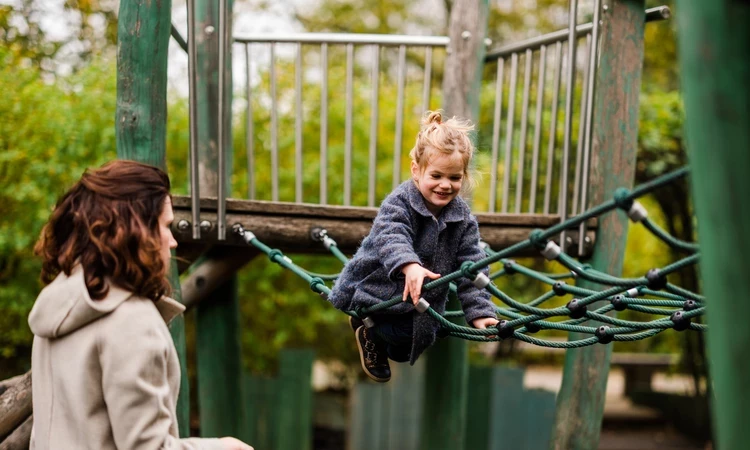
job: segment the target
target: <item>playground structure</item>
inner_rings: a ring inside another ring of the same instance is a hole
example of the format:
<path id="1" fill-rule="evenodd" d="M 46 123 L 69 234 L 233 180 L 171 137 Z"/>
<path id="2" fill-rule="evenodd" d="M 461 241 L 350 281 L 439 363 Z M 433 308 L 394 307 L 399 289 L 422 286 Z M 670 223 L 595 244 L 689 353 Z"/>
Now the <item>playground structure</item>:
<path id="1" fill-rule="evenodd" d="M 361 44 L 398 46 L 396 85 L 403 86 L 408 43 L 429 48 L 449 48 L 444 57 L 442 109 L 480 122 L 480 97 L 483 74 L 490 72 L 496 76 L 488 189 L 474 198 L 475 205 L 486 205 L 486 213 L 478 214 L 483 239 L 495 250 L 507 249 L 526 241 L 533 229 L 553 227 L 593 206 L 613 199 L 617 188 L 633 186 L 644 19 L 664 14 L 664 8 L 645 16 L 643 1 L 595 1 L 592 24 L 576 25 L 577 0 L 570 1 L 570 28 L 532 41 L 487 50 L 485 39 L 487 1 L 459 0 L 454 2 L 448 37 L 413 41 L 403 37 L 365 37 Z M 330 205 L 325 152 L 327 133 L 321 132 L 318 205 L 305 200 L 301 141 L 295 150 L 295 202 L 280 202 L 274 187 L 271 202 L 254 200 L 253 180 L 248 182 L 248 200 L 227 200 L 231 97 L 231 2 L 210 4 L 189 2 L 189 31 L 191 127 L 191 198 L 175 198 L 176 232 L 181 257 L 202 262 L 182 284 L 182 301 L 198 308 L 197 346 L 201 432 L 206 435 L 240 434 L 240 355 L 233 273 L 261 251 L 248 251 L 247 240 L 229 232 L 236 223 L 270 246 L 291 252 L 324 251 L 311 235 L 314 226 L 329 230 L 343 251 L 353 250 L 369 226 L 378 199 L 377 142 L 369 141 L 366 199 L 361 206 L 356 202 L 356 184 L 344 185 L 341 205 Z M 742 323 L 748 306 L 729 304 L 748 284 L 741 264 L 743 228 L 747 225 L 747 207 L 737 200 L 729 208 L 715 200 L 728 193 L 739 199 L 750 190 L 743 168 L 748 167 L 748 96 L 740 74 L 746 73 L 747 40 L 729 39 L 733 34 L 748 35 L 738 20 L 747 16 L 747 7 L 723 2 L 684 1 L 680 28 L 698 30 L 681 36 L 690 156 L 698 176 L 691 177 L 702 238 L 703 275 L 713 323 L 709 337 L 716 397 L 713 410 L 719 448 L 742 448 L 743 403 L 749 367 L 731 355 L 739 354 L 750 333 Z M 170 35 L 169 4 L 123 2 L 119 18 L 117 156 L 165 166 L 164 141 L 167 43 Z M 597 345 L 567 351 L 564 380 L 558 399 L 552 442 L 554 448 L 593 448 L 598 441 L 611 346 Z M 467 383 L 466 344 L 457 338 L 441 341 L 427 357 L 425 409 L 438 412 L 432 430 L 421 435 L 421 445 L 433 448 L 465 448 Z M 627 220 L 623 214 L 610 214 L 593 221 L 581 221 L 570 228 L 564 226 L 549 235 L 566 252 L 588 257 L 591 269 L 617 277 L 621 271 Z M 566 89 L 562 117 L 563 142 L 555 142 L 560 79 L 568 86 L 575 85 L 577 64 L 561 65 L 564 48 L 567 61 L 578 61 L 583 71 L 579 103 L 573 89 Z M 336 41 L 343 42 L 348 74 L 353 74 L 355 37 L 308 36 L 309 42 L 320 44 L 320 59 Z M 278 136 L 275 95 L 271 93 L 270 149 L 272 187 L 282 179 L 275 147 Z M 403 118 L 396 121 L 393 158 L 384 170 L 393 174 L 386 184 L 399 182 Z M 345 129 L 345 161 L 336 174 L 352 183 L 351 164 L 357 162 L 350 128 Z M 431 104 L 432 56 L 424 52 L 422 109 L 438 107 Z M 184 436 L 189 422 L 188 383 L 184 377 L 178 412 Z M 186 376 L 184 325 L 178 320 L 171 328 Z M 536 85 L 537 117 L 549 106 L 553 119 L 529 121 L 531 85 Z M 292 395 L 283 395 L 279 407 L 290 411 L 299 406 Z M 516 105 L 520 62 L 524 62 L 523 95 Z M 377 136 L 378 110 L 371 103 L 372 139 Z M 240 43 L 279 42 L 278 38 L 249 37 Z M 741 149 L 717 158 L 708 148 Z M 548 105 L 542 92 L 550 85 L 555 100 Z M 278 448 L 303 448 L 296 442 L 277 443 Z M 577 288 L 594 290 L 590 282 L 578 279 Z M 372 57 L 371 74 L 379 74 L 378 58 Z M 505 140 L 500 139 L 503 113 L 506 118 Z M 573 341 L 582 339 L 580 332 L 570 332 Z M 399 94 L 399 112 L 407 100 Z M 574 127 L 574 112 L 580 117 L 579 127 Z M 544 67 L 556 67 L 544 78 Z M 288 433 L 285 439 L 305 438 Z M 537 54 L 538 70 L 531 71 Z M 535 137 L 526 140 L 532 127 Z M 696 115 L 702 109 L 712 114 Z"/>

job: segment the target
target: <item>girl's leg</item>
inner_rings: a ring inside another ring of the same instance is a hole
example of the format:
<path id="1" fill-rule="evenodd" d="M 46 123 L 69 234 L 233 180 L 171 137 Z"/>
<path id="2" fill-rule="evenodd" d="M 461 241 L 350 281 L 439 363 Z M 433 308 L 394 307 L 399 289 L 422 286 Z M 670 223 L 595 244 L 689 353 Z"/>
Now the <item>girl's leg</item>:
<path id="1" fill-rule="evenodd" d="M 413 331 L 413 318 L 412 314 L 404 314 L 400 315 L 389 315 L 379 316 L 376 321 L 375 331 L 377 336 L 385 342 L 388 358 L 396 362 L 406 362 L 410 360 Z"/>

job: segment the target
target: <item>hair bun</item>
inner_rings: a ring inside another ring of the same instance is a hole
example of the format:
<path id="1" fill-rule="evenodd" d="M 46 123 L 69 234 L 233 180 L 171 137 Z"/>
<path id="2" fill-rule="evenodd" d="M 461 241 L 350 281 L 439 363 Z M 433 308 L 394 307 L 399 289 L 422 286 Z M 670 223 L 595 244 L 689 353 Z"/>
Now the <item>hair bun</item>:
<path id="1" fill-rule="evenodd" d="M 427 113 L 426 111 L 423 121 L 423 125 L 425 126 L 429 125 L 433 123 L 441 124 L 442 122 L 442 113 L 439 111 L 428 111 Z"/>

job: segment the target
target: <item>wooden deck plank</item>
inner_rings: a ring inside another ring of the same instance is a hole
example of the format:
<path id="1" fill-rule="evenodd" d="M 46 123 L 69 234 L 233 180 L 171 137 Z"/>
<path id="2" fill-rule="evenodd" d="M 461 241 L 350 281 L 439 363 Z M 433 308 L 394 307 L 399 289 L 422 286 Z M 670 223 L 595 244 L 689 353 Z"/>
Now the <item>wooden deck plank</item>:
<path id="1" fill-rule="evenodd" d="M 268 245 L 286 252 L 301 253 L 326 253 L 321 243 L 311 240 L 310 229 L 317 227 L 325 228 L 343 252 L 353 253 L 369 230 L 378 209 L 369 207 L 349 207 L 330 205 L 298 204 L 278 202 L 228 199 L 226 221 L 228 230 L 225 245 L 246 245 L 229 231 L 233 224 L 241 223 L 245 229 L 252 231 L 259 239 Z M 494 249 L 499 250 L 526 239 L 532 230 L 553 226 L 559 222 L 559 215 L 529 214 L 496 214 L 480 213 L 475 215 L 479 223 L 481 238 Z M 190 197 L 175 196 L 173 200 L 175 218 L 175 238 L 182 244 L 217 243 L 215 230 L 204 233 L 198 242 L 192 238 L 190 230 L 180 231 L 176 229 L 176 224 L 181 220 L 191 221 Z M 216 224 L 216 198 L 202 198 L 200 219 Z M 596 221 L 591 219 L 587 235 L 593 244 L 595 236 Z M 577 242 L 576 230 L 568 234 Z M 532 252 L 525 255 L 538 255 Z"/>

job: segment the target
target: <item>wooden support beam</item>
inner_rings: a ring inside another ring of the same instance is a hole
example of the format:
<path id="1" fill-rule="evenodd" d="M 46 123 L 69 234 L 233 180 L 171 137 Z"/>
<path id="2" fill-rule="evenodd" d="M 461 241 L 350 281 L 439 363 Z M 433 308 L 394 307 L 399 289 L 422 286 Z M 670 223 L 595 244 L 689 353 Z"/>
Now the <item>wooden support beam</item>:
<path id="1" fill-rule="evenodd" d="M 311 239 L 310 230 L 315 227 L 325 228 L 343 252 L 353 253 L 367 234 L 377 213 L 377 208 L 332 206 L 244 200 L 227 200 L 227 227 L 239 222 L 247 230 L 251 230 L 263 243 L 286 252 L 301 253 L 327 253 L 322 244 Z M 528 238 L 530 232 L 537 228 L 546 228 L 559 223 L 559 215 L 527 214 L 476 214 L 482 239 L 497 251 Z M 175 218 L 173 232 L 181 247 L 218 244 L 215 231 L 202 233 L 200 241 L 193 240 L 190 229 L 181 230 L 177 227 L 181 220 L 191 221 L 190 199 L 186 197 L 174 197 Z M 216 223 L 216 199 L 203 198 L 200 204 L 202 210 L 201 218 Z M 248 247 L 244 241 L 229 233 L 222 245 Z M 595 243 L 597 219 L 588 220 L 587 235 Z M 577 226 L 567 233 L 577 243 Z M 531 250 L 518 255 L 539 256 L 537 251 Z M 570 250 L 575 250 L 578 245 L 572 245 Z"/>
<path id="2" fill-rule="evenodd" d="M 691 182 L 701 248 L 701 273 L 708 307 L 707 316 L 711 326 L 707 335 L 707 352 L 710 356 L 710 385 L 715 395 L 711 399 L 711 410 L 716 438 L 713 448 L 730 449 L 748 448 L 747 418 L 750 414 L 750 359 L 746 356 L 750 343 L 750 328 L 746 325 L 750 312 L 750 304 L 744 298 L 750 289 L 749 265 L 750 243 L 746 233 L 750 226 L 750 179 L 747 172 L 750 165 L 750 90 L 747 83 L 750 78 L 750 2 L 735 0 L 685 0 L 680 2 L 677 11 L 679 54 L 686 115 L 685 130 L 691 170 Z"/>
<path id="3" fill-rule="evenodd" d="M 171 24 L 171 0 L 157 1 L 133 0 L 121 2 L 118 17 L 117 94 L 116 124 L 117 150 L 118 158 L 140 161 L 166 170 L 166 99 L 168 46 Z M 184 318 L 180 316 L 171 321 L 170 330 L 177 351 L 181 369 L 181 383 L 177 406 L 177 419 L 181 437 L 189 437 L 189 380 L 187 374 Z M 178 266 L 174 263 L 170 269 L 169 280 L 174 289 L 172 296 L 180 302 Z"/>
<path id="4" fill-rule="evenodd" d="M 590 204 L 595 205 L 613 197 L 616 188 L 633 186 L 637 150 L 639 101 L 643 57 L 644 0 L 609 0 L 603 16 L 601 54 L 596 82 L 589 191 Z M 584 348 L 567 350 L 562 386 L 558 395 L 553 443 L 552 448 L 570 450 L 597 449 L 599 440 L 612 345 L 594 345 Z M 621 275 L 629 221 L 624 214 L 616 213 L 601 216 L 591 262 L 592 268 L 617 276 Z M 579 280 L 577 284 L 584 288 L 601 290 L 603 286 Z M 571 332 L 571 341 L 590 336 Z"/>
<path id="5" fill-rule="evenodd" d="M 256 248 L 215 247 L 205 255 L 197 268 L 188 275 L 181 285 L 183 304 L 188 308 L 192 308 L 212 295 L 216 289 L 231 279 L 240 268 L 260 253 Z"/>
<path id="6" fill-rule="evenodd" d="M 24 421 L 32 412 L 32 397 L 31 382 L 32 384 L 31 370 L 18 379 L 17 378 L 14 384 L 10 385 L 0 397 L 0 437 L 7 435 Z"/>
<path id="7" fill-rule="evenodd" d="M 31 433 L 33 425 L 33 416 L 29 415 L 10 435 L 0 442 L 0 450 L 28 450 L 30 441 Z"/>

